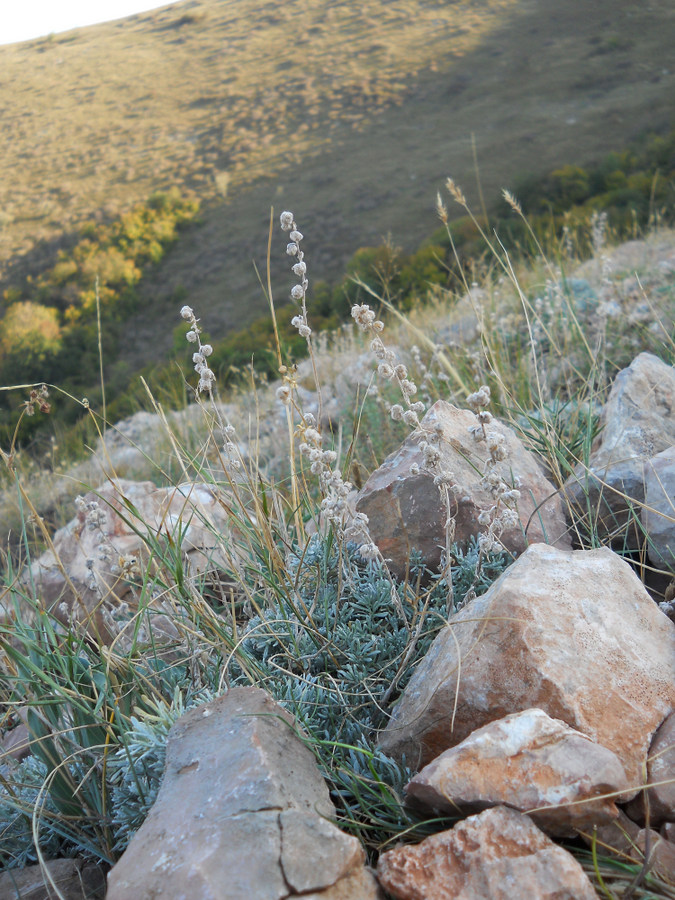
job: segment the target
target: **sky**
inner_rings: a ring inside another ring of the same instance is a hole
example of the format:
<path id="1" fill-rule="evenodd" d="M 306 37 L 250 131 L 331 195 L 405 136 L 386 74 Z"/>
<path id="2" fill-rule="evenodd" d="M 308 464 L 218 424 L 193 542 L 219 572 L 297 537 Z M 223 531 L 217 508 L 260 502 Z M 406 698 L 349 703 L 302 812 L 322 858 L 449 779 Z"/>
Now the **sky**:
<path id="1" fill-rule="evenodd" d="M 171 0 L 160 2 L 156 0 L 0 0 L 0 44 L 29 40 L 50 34 L 120 18 L 171 4 Z"/>

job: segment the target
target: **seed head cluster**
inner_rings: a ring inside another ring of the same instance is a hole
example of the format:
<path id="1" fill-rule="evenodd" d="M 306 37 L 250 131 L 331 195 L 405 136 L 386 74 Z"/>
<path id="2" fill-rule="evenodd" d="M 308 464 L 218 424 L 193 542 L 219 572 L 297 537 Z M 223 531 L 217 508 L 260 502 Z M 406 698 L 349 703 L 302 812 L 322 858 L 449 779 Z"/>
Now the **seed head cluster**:
<path id="1" fill-rule="evenodd" d="M 299 246 L 304 236 L 298 229 L 292 212 L 284 211 L 280 217 L 280 225 L 282 230 L 288 233 L 289 241 L 286 250 L 287 254 L 295 259 L 292 269 L 293 273 L 301 280 L 293 286 L 290 293 L 291 298 L 301 304 L 301 313 L 292 318 L 292 323 L 297 329 L 301 336 L 307 339 L 311 336 L 312 332 L 307 320 L 306 294 L 309 283 L 306 275 L 307 267 L 304 258 L 304 253 Z"/>
<path id="2" fill-rule="evenodd" d="M 493 505 L 479 514 L 478 521 L 486 530 L 478 536 L 479 546 L 482 552 L 498 551 L 503 549 L 499 539 L 504 530 L 515 526 L 519 520 L 517 505 L 520 495 L 520 491 L 507 483 L 497 470 L 497 466 L 509 456 L 504 436 L 499 430 L 486 428 L 494 421 L 491 413 L 486 409 L 491 399 L 489 386 L 484 385 L 467 397 L 467 403 L 476 415 L 477 423 L 470 427 L 469 431 L 477 442 L 485 442 L 489 453 L 482 481 L 493 497 Z"/>
<path id="3" fill-rule="evenodd" d="M 376 318 L 375 314 L 368 304 L 352 306 L 351 314 L 359 328 L 371 336 L 370 349 L 378 360 L 378 375 L 397 384 L 403 399 L 403 404 L 397 403 L 389 406 L 389 413 L 394 421 L 402 421 L 412 428 L 418 427 L 420 422 L 419 417 L 425 410 L 424 402 L 411 400 L 417 392 L 417 385 L 410 379 L 407 367 L 398 360 L 394 351 L 386 347 L 380 336 L 384 329 L 384 323 Z"/>
<path id="4" fill-rule="evenodd" d="M 193 354 L 192 358 L 195 370 L 200 376 L 196 390 L 198 394 L 203 392 L 211 393 L 215 382 L 215 374 L 209 367 L 205 359 L 212 354 L 214 348 L 209 344 L 202 344 L 200 336 L 202 331 L 192 308 L 186 305 L 181 308 L 181 317 L 190 323 L 190 330 L 185 334 L 188 342 L 197 344 L 197 349 Z"/>

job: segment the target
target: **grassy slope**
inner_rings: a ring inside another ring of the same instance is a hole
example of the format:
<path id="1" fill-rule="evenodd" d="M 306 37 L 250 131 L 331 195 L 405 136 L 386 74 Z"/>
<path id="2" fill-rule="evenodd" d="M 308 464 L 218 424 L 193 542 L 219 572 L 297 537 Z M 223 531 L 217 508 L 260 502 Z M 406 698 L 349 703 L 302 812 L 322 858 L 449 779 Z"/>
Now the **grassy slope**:
<path id="1" fill-rule="evenodd" d="M 656 0 L 646 9 L 632 2 L 532 0 L 464 0 L 454 3 L 366 0 L 357 17 L 351 4 L 314 0 L 276 4 L 253 0 L 196 0 L 106 25 L 79 30 L 48 40 L 0 48 L 0 80 L 13 88 L 3 92 L 0 151 L 0 288 L 46 262 L 75 226 L 95 215 L 112 215 L 156 189 L 176 183 L 208 200 L 201 226 L 193 229 L 141 287 L 145 308 L 131 324 L 123 358 L 133 366 L 161 356 L 170 344 L 176 290 L 182 288 L 218 337 L 261 312 L 265 302 L 250 261 L 254 257 L 262 267 L 269 205 L 292 207 L 308 237 L 307 252 L 313 278 L 333 278 L 355 249 L 391 233 L 394 241 L 410 248 L 434 226 L 433 197 L 447 174 L 454 176 L 474 198 L 472 134 L 475 139 L 486 198 L 522 174 L 543 172 L 558 164 L 595 159 L 646 129 L 667 126 L 675 113 L 675 10 L 669 0 Z M 285 297 L 285 280 L 276 295 Z"/>

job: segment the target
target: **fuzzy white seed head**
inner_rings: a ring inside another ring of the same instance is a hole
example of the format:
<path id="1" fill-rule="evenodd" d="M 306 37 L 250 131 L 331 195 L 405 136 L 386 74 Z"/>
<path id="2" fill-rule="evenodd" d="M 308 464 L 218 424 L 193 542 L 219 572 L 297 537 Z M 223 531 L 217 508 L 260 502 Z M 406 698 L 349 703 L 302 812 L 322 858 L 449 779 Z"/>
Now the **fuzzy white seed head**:
<path id="1" fill-rule="evenodd" d="M 296 242 L 291 242 L 287 244 L 286 253 L 291 256 L 297 255 L 298 251 L 298 246 Z"/>
<path id="2" fill-rule="evenodd" d="M 276 391 L 276 395 L 277 399 L 281 401 L 285 405 L 290 404 L 291 394 L 291 390 L 289 386 L 285 384 L 280 385 Z"/>
<path id="3" fill-rule="evenodd" d="M 298 284 L 293 286 L 291 290 L 291 296 L 293 300 L 299 301 L 303 299 L 304 295 L 304 290 L 302 285 Z"/>
<path id="4" fill-rule="evenodd" d="M 180 314 L 184 319 L 188 320 L 194 317 L 194 314 L 192 308 L 186 305 L 181 308 Z"/>
<path id="5" fill-rule="evenodd" d="M 294 224 L 294 216 L 292 212 L 288 211 L 283 211 L 280 216 L 280 225 L 283 231 L 289 231 L 293 228 Z"/>
<path id="6" fill-rule="evenodd" d="M 360 546 L 359 551 L 362 558 L 366 560 L 373 560 L 377 558 L 379 554 L 378 547 L 373 543 L 368 543 Z"/>

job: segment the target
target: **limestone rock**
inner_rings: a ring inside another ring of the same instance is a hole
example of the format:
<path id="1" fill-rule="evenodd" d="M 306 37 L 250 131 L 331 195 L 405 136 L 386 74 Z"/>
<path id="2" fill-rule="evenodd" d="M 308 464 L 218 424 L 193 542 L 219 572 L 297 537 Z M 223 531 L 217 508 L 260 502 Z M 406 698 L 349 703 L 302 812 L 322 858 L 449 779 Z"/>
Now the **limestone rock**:
<path id="1" fill-rule="evenodd" d="M 650 353 L 640 353 L 629 366 L 617 375 L 601 415 L 602 429 L 592 449 L 588 470 L 580 464 L 565 485 L 565 493 L 572 507 L 582 517 L 587 516 L 590 505 L 600 536 L 610 537 L 622 546 L 626 542 L 637 550 L 643 542 L 643 535 L 634 522 L 645 499 L 645 478 L 648 461 L 675 443 L 675 369 Z"/>
<path id="2" fill-rule="evenodd" d="M 416 670 L 379 741 L 383 751 L 398 758 L 405 756 L 409 765 L 418 768 L 466 738 L 475 729 L 511 713 L 536 706 L 614 752 L 622 763 L 630 785 L 639 787 L 653 733 L 675 706 L 675 625 L 658 609 L 629 565 L 607 548 L 590 551 L 563 552 L 546 545 L 533 545 L 481 596 L 468 604 L 449 620 Z"/>
<path id="3" fill-rule="evenodd" d="M 539 827 L 553 836 L 575 836 L 578 830 L 591 830 L 593 826 L 608 823 L 619 815 L 613 798 L 605 796 L 628 788 L 623 768 L 615 754 L 538 709 L 529 709 L 505 717 L 476 730 L 457 746 L 447 750 L 425 767 L 406 787 L 407 797 L 431 811 L 453 815 L 457 809 L 474 812 L 496 805 L 506 805 L 528 814 Z"/>
<path id="4" fill-rule="evenodd" d="M 155 804 L 119 862 L 110 873 L 107 900 L 151 900 L 157 896 L 170 900 L 280 900 L 303 895 L 338 900 L 347 884 L 353 897 L 374 900 L 379 896 L 375 879 L 364 866 L 365 855 L 357 839 L 340 831 L 328 821 L 335 811 L 312 754 L 295 734 L 293 719 L 258 688 L 234 688 L 224 695 L 183 715 L 170 731 L 164 778 Z"/>
<path id="5" fill-rule="evenodd" d="M 528 816 L 504 807 L 496 807 L 460 822 L 453 829 L 429 837 L 419 844 L 400 847 L 383 854 L 378 862 L 378 877 L 385 890 L 398 900 L 513 900 L 518 897 L 533 900 L 597 900 L 596 892 L 578 862 L 563 848 L 556 845 L 536 827 Z"/>
<path id="6" fill-rule="evenodd" d="M 141 584 L 153 542 L 167 539 L 167 534 L 180 543 L 190 574 L 204 573 L 223 562 L 217 547 L 231 533 L 227 503 L 212 485 L 187 483 L 174 488 L 158 489 L 152 482 L 112 481 L 85 495 L 79 505 L 77 517 L 53 535 L 53 548 L 44 553 L 21 577 L 26 585 L 34 585 L 40 603 L 65 622 L 74 617 L 107 644 L 116 639 L 118 649 L 125 649 L 124 632 L 141 640 L 150 623 L 155 637 L 175 638 L 177 633 L 172 621 L 171 611 L 161 598 L 149 605 L 149 615 L 139 631 L 136 585 Z"/>
<path id="7" fill-rule="evenodd" d="M 57 859 L 45 862 L 48 879 L 40 865 L 36 865 L 0 872 L 0 898 L 10 900 L 47 900 L 57 896 L 50 884 L 49 879 L 53 880 L 59 892 L 58 896 L 65 900 L 102 900 L 105 896 L 105 874 L 99 866 L 90 862 L 74 859 Z"/>
<path id="8" fill-rule="evenodd" d="M 645 504 L 641 511 L 641 520 L 648 538 L 647 550 L 650 561 L 657 566 L 675 572 L 675 446 L 671 446 L 653 457 L 645 468 Z"/>
<path id="9" fill-rule="evenodd" d="M 446 513 L 433 473 L 424 469 L 424 456 L 420 445 L 423 435 L 411 435 L 370 477 L 360 492 L 356 510 L 369 516 L 369 533 L 397 575 L 403 575 L 411 549 L 419 550 L 427 566 L 437 569 L 445 542 Z M 437 401 L 422 420 L 422 429 L 430 432 L 440 428 L 440 470 L 453 473 L 455 486 L 451 495 L 454 524 L 454 540 L 462 544 L 485 530 L 478 517 L 495 504 L 492 495 L 481 480 L 489 454 L 485 442 L 476 442 L 468 430 L 477 423 L 472 411 L 458 408 L 444 401 Z M 513 430 L 494 419 L 489 427 L 503 437 L 508 457 L 496 466 L 495 472 L 521 493 L 518 509 L 519 522 L 502 533 L 499 540 L 510 551 L 519 554 L 531 543 L 544 541 L 566 549 L 571 549 L 562 502 L 554 487 L 547 479 L 536 457 L 525 449 Z"/>
<path id="10" fill-rule="evenodd" d="M 649 824 L 655 828 L 668 821 L 675 822 L 675 713 L 671 713 L 656 731 L 650 747 L 647 762 L 647 783 L 654 786 L 648 787 Z M 644 792 L 640 792 L 627 808 L 629 815 L 637 821 L 645 822 Z"/>

